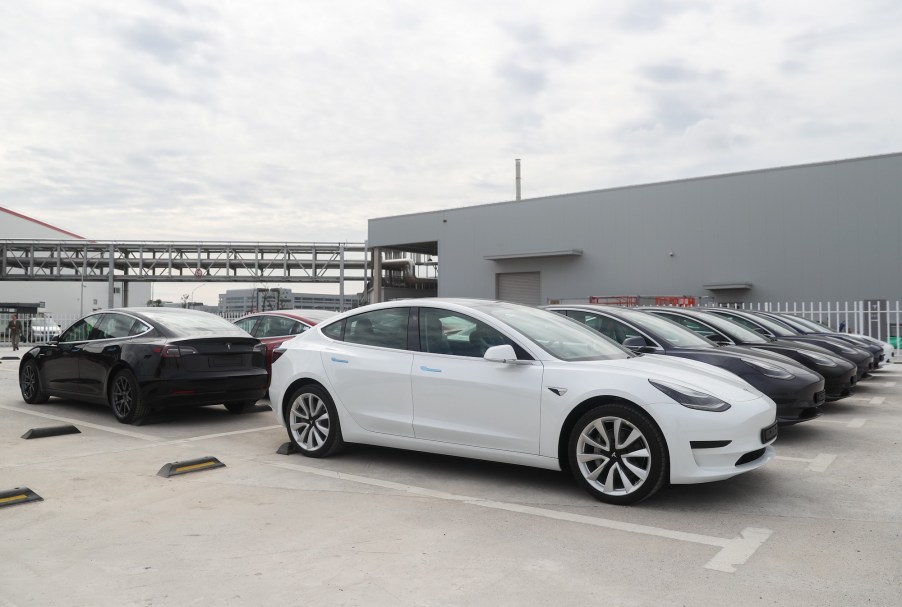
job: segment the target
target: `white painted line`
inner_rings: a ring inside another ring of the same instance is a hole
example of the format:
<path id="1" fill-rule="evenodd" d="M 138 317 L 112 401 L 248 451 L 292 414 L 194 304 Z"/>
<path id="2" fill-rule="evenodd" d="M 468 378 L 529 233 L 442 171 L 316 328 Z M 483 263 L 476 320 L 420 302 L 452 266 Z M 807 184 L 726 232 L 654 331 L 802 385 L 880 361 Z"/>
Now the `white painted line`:
<path id="1" fill-rule="evenodd" d="M 818 454 L 811 462 L 805 470 L 817 472 L 824 472 L 835 460 L 837 456 L 829 454 Z"/>
<path id="2" fill-rule="evenodd" d="M 249 433 L 266 430 L 272 430 L 282 428 L 282 425 L 271 425 L 273 426 L 268 426 L 221 433 L 206 435 L 202 435 L 184 439 L 180 439 L 172 442 L 187 442 L 204 440 L 208 439 Z"/>
<path id="3" fill-rule="evenodd" d="M 892 381 L 890 382 L 886 382 L 882 385 L 889 388 L 894 387 L 895 387 L 897 382 Z"/>
<path id="4" fill-rule="evenodd" d="M 151 436 L 114 427 L 106 426 L 83 421 L 15 407 L 0 405 L 1 409 L 68 423 L 78 426 L 85 427 L 149 441 L 157 442 L 161 445 L 166 445 L 190 442 L 267 430 L 282 428 L 281 424 L 227 432 L 164 441 L 157 437 Z"/>
<path id="5" fill-rule="evenodd" d="M 63 422 L 83 427 L 88 427 L 94 429 L 139 439 L 157 442 L 159 438 L 151 436 L 117 428 L 95 424 L 83 421 L 19 408 L 0 405 L 0 409 Z"/>
<path id="6" fill-rule="evenodd" d="M 790 461 L 808 463 L 808 465 L 805 470 L 817 472 L 824 472 L 831 463 L 836 460 L 837 455 L 825 454 L 819 454 L 813 459 L 784 456 L 775 456 L 775 459 L 785 461 Z"/>
<path id="7" fill-rule="evenodd" d="M 391 489 L 415 495 L 465 503 L 470 505 L 530 515 L 616 530 L 717 547 L 722 549 L 704 567 L 709 569 L 731 573 L 735 572 L 737 566 L 746 563 L 756 551 L 772 533 L 770 529 L 748 528 L 741 531 L 738 537 L 728 539 L 599 518 L 553 510 L 448 493 L 410 485 L 290 463 L 269 463 L 275 467 L 300 471 L 320 476 Z"/>
<path id="8" fill-rule="evenodd" d="M 845 425 L 850 428 L 860 428 L 868 421 L 864 418 L 856 418 L 849 421 L 834 420 L 824 419 L 822 417 L 812 421 L 821 423 L 825 423 L 838 424 Z"/>
<path id="9" fill-rule="evenodd" d="M 885 397 L 873 397 L 869 402 L 869 404 L 874 405 L 879 405 L 884 403 Z"/>

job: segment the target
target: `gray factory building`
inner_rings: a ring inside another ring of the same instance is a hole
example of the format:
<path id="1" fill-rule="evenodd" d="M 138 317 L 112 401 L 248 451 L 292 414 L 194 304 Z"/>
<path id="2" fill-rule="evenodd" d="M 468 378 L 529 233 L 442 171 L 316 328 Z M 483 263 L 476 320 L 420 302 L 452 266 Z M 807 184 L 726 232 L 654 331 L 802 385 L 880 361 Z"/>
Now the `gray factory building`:
<path id="1" fill-rule="evenodd" d="M 638 296 L 692 296 L 702 303 L 783 301 L 902 300 L 902 153 L 893 154 L 704 177 L 373 219 L 368 222 L 368 244 L 377 253 L 374 262 L 400 257 L 411 257 L 415 266 L 427 265 L 438 279 L 437 295 L 504 299 L 532 304 L 597 297 Z M 389 299 L 379 287 L 371 300 Z"/>

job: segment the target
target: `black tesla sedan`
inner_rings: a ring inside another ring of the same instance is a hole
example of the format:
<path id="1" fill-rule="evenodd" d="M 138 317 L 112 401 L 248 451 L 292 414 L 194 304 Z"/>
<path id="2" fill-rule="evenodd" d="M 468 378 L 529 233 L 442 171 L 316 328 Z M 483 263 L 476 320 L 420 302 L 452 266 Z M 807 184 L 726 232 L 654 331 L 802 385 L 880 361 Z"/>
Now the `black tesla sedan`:
<path id="1" fill-rule="evenodd" d="M 729 308 L 709 308 L 709 312 L 732 320 L 764 336 L 789 341 L 812 344 L 825 348 L 840 357 L 850 361 L 857 366 L 856 381 L 869 377 L 869 371 L 873 364 L 873 357 L 870 352 L 856 347 L 851 344 L 827 336 L 811 335 L 803 335 L 791 329 L 782 323 L 777 322 L 762 314 L 748 311 Z"/>
<path id="2" fill-rule="evenodd" d="M 849 334 L 833 333 L 822 327 L 811 327 L 808 322 L 790 315 L 774 313 L 766 313 L 762 312 L 761 314 L 783 324 L 802 335 L 807 335 L 826 336 L 832 339 L 837 339 L 850 344 L 854 347 L 870 352 L 873 358 L 872 370 L 877 368 L 883 361 L 884 351 L 882 346 L 870 343 L 865 340 Z"/>
<path id="3" fill-rule="evenodd" d="M 772 352 L 786 356 L 824 377 L 828 400 L 836 400 L 849 395 L 856 382 L 857 367 L 853 363 L 834 355 L 830 351 L 815 345 L 769 338 L 725 318 L 708 312 L 704 309 L 695 309 L 668 307 L 645 307 L 640 309 L 675 322 L 720 345 L 737 345 Z"/>
<path id="4" fill-rule="evenodd" d="M 152 410 L 174 407 L 224 404 L 231 412 L 239 412 L 246 404 L 263 397 L 267 387 L 267 373 L 264 360 L 265 346 L 245 332 L 226 320 L 209 313 L 184 309 L 155 307 L 112 309 L 93 313 L 79 320 L 48 343 L 39 345 L 26 352 L 20 361 L 19 378 L 23 399 L 28 403 L 44 403 L 52 396 L 110 405 L 115 416 L 121 423 L 140 424 Z"/>
<path id="5" fill-rule="evenodd" d="M 813 372 L 782 355 L 736 346 L 720 346 L 673 322 L 648 313 L 631 309 L 592 305 L 552 305 L 546 309 L 565 315 L 594 329 L 637 352 L 661 354 L 686 358 L 710 364 L 735 374 L 772 399 L 777 404 L 777 422 L 781 425 L 789 425 L 813 419 L 821 415 L 821 406 L 826 401 L 825 380 L 820 374 Z"/>

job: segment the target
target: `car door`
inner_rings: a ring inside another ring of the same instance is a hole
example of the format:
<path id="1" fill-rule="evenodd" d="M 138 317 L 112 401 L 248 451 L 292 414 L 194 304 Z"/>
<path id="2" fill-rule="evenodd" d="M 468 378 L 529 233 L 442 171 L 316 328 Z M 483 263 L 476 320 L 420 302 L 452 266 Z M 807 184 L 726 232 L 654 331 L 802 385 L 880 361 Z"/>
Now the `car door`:
<path id="1" fill-rule="evenodd" d="M 41 370 L 45 384 L 50 392 L 80 395 L 84 393 L 79 374 L 80 359 L 83 353 L 83 348 L 94 328 L 101 318 L 101 314 L 94 314 L 79 320 L 61 334 L 59 342 L 54 346 L 43 348 L 38 357 Z"/>
<path id="2" fill-rule="evenodd" d="M 120 358 L 124 340 L 135 333 L 131 330 L 137 325 L 145 326 L 142 322 L 131 316 L 125 314 L 109 312 L 102 315 L 90 335 L 90 339 L 83 344 L 79 364 L 79 382 L 84 393 L 89 396 L 101 400 L 105 399 L 106 384 L 112 368 Z"/>
<path id="3" fill-rule="evenodd" d="M 380 309 L 351 316 L 325 329 L 323 334 L 334 340 L 324 349 L 322 362 L 334 394 L 358 425 L 368 431 L 399 436 L 413 436 L 413 411 L 410 374 L 414 355 L 408 348 L 408 327 L 410 307 Z"/>
<path id="4" fill-rule="evenodd" d="M 414 355 L 412 374 L 414 414 L 413 422 L 415 436 L 419 439 L 525 453 L 538 454 L 540 438 L 540 407 L 543 367 L 539 361 L 525 361 L 521 364 L 490 362 L 483 358 L 486 349 L 494 345 L 516 344 L 498 330 L 479 320 L 461 313 L 438 308 L 419 308 L 419 324 L 420 351 Z"/>

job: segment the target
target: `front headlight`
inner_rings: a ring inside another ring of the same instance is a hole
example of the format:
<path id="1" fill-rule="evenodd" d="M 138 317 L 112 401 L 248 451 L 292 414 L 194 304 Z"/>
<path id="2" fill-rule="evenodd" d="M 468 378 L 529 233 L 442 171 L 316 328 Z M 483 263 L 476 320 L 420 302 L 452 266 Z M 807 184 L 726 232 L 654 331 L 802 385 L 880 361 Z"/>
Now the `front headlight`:
<path id="1" fill-rule="evenodd" d="M 688 408 L 706 411 L 719 412 L 725 411 L 731 407 L 731 405 L 718 398 L 703 392 L 684 386 L 663 381 L 649 380 L 650 384 L 680 404 Z"/>
<path id="2" fill-rule="evenodd" d="M 830 358 L 821 354 L 812 352 L 804 351 L 800 351 L 800 353 L 811 361 L 820 366 L 831 367 L 836 367 L 836 362 Z"/>
<path id="3" fill-rule="evenodd" d="M 742 361 L 768 377 L 786 380 L 793 379 L 795 376 L 782 367 L 778 365 L 765 361 L 742 358 Z"/>

